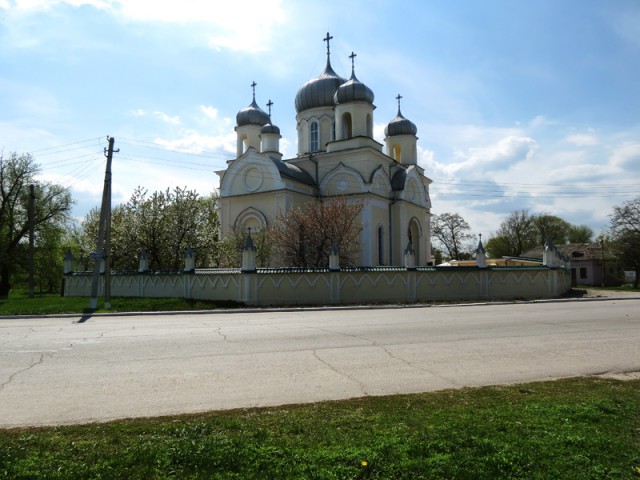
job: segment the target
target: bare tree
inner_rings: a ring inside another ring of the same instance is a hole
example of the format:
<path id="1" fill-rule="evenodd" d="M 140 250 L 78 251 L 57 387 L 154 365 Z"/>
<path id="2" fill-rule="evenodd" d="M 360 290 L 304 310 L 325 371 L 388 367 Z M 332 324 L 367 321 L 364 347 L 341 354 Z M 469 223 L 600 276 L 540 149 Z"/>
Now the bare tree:
<path id="1" fill-rule="evenodd" d="M 634 288 L 638 288 L 638 284 L 640 277 L 640 195 L 632 200 L 626 202 L 619 206 L 615 206 L 611 217 L 610 232 L 614 242 L 613 244 L 616 251 L 624 268 L 632 269 L 635 273 L 635 279 Z"/>
<path id="2" fill-rule="evenodd" d="M 346 264 L 355 264 L 359 263 L 360 245 L 359 235 L 363 227 L 358 217 L 364 206 L 364 201 L 360 199 L 348 199 L 344 197 L 334 197 L 322 201 L 314 199 L 303 206 L 294 208 L 287 212 L 278 216 L 275 223 L 268 231 L 276 252 L 286 266 L 315 267 L 327 265 L 331 247 L 335 243 L 339 250 L 341 263 Z"/>
<path id="3" fill-rule="evenodd" d="M 444 248 L 451 259 L 461 260 L 463 255 L 468 257 L 468 252 L 464 251 L 474 236 L 468 232 L 472 229 L 462 216 L 457 213 L 444 213 L 432 216 L 431 224 L 432 234 L 435 238 Z"/>
<path id="4" fill-rule="evenodd" d="M 537 231 L 532 217 L 527 210 L 519 210 L 511 213 L 501 224 L 496 233 L 497 236 L 502 237 L 509 247 L 509 255 L 517 256 L 536 245 Z"/>

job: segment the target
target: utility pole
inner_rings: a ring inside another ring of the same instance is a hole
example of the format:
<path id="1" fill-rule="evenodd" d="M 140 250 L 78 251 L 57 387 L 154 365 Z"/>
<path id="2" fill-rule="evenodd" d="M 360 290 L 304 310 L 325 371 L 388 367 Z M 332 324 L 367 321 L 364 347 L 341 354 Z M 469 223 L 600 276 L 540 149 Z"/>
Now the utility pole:
<path id="1" fill-rule="evenodd" d="M 34 252 L 35 232 L 34 222 L 35 186 L 31 183 L 29 186 L 28 220 L 29 226 L 29 243 L 28 282 L 28 297 L 33 299 L 34 295 Z"/>
<path id="2" fill-rule="evenodd" d="M 107 160 L 99 225 L 96 251 L 91 254 L 91 258 L 94 259 L 94 268 L 89 309 L 97 309 L 97 298 L 99 289 L 101 260 L 105 259 L 105 286 L 104 290 L 105 298 L 105 309 L 110 309 L 110 278 L 111 274 L 110 263 L 110 245 L 111 223 L 111 168 L 115 139 L 107 136 L 109 143 L 108 149 L 105 147 L 105 155 Z M 119 149 L 114 152 L 119 152 Z"/>

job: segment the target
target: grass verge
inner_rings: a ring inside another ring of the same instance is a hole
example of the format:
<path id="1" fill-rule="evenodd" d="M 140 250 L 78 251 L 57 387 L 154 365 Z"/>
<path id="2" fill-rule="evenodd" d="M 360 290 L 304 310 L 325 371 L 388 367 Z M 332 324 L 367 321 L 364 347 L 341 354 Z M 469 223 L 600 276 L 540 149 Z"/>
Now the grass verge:
<path id="1" fill-rule="evenodd" d="M 0 477 L 19 479 L 36 478 L 61 479 L 103 478 L 312 479 L 569 479 L 636 478 L 640 464 L 640 380 L 623 382 L 611 379 L 584 378 L 502 387 L 492 387 L 362 399 L 275 408 L 243 410 L 167 418 L 132 420 L 89 425 L 30 429 L 0 430 Z"/>
<path id="2" fill-rule="evenodd" d="M 194 310 L 204 310 L 226 308 L 237 308 L 243 305 L 233 301 L 213 301 L 178 298 L 149 298 L 127 297 L 112 297 L 111 302 L 111 307 L 108 311 L 102 308 L 95 310 L 88 309 L 89 297 L 65 297 L 55 294 L 35 294 L 33 298 L 28 298 L 26 291 L 18 290 L 11 292 L 8 300 L 0 300 L 0 316 L 7 315 L 39 315 L 97 313 L 116 312 L 120 313 L 133 312 L 175 311 Z M 104 299 L 100 298 L 98 304 L 100 308 Z"/>

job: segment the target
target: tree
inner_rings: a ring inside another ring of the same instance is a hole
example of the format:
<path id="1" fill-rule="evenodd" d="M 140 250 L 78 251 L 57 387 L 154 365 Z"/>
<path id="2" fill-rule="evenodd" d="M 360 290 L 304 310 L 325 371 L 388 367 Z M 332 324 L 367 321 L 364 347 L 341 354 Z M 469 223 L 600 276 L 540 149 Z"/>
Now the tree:
<path id="1" fill-rule="evenodd" d="M 44 241 L 46 230 L 65 223 L 73 203 L 70 191 L 63 186 L 35 180 L 40 169 L 30 154 L 11 153 L 6 156 L 0 153 L 0 298 L 7 298 L 12 285 L 12 277 L 19 268 L 26 268 L 26 258 L 25 245 L 29 233 L 28 210 L 30 192 L 29 185 L 34 185 L 34 226 L 36 247 Z"/>
<path id="2" fill-rule="evenodd" d="M 640 195 L 632 200 L 626 202 L 619 206 L 615 206 L 611 215 L 610 232 L 613 239 L 613 246 L 624 268 L 631 269 L 635 272 L 635 277 L 634 288 L 638 288 L 638 284 L 640 276 Z"/>
<path id="3" fill-rule="evenodd" d="M 585 225 L 571 225 L 568 232 L 568 239 L 569 243 L 589 243 L 593 242 L 594 232 L 589 226 Z"/>
<path id="4" fill-rule="evenodd" d="M 185 251 L 190 247 L 196 254 L 196 268 L 215 265 L 217 256 L 219 223 L 215 210 L 216 196 L 200 197 L 197 192 L 177 187 L 172 190 L 158 191 L 150 195 L 141 187 L 137 187 L 127 204 L 115 206 L 112 213 L 111 264 L 114 270 L 138 270 L 138 257 L 141 250 L 146 250 L 149 261 L 149 268 L 153 270 L 178 270 L 183 267 Z M 85 258 L 95 249 L 98 229 L 99 211 L 95 208 L 86 216 L 82 226 L 74 236 L 76 247 Z"/>
<path id="5" fill-rule="evenodd" d="M 509 247 L 507 256 L 517 256 L 536 245 L 537 230 L 532 217 L 527 210 L 519 210 L 511 213 L 501 224 L 495 235 L 502 237 Z"/>
<path id="6" fill-rule="evenodd" d="M 512 250 L 510 246 L 507 238 L 503 236 L 491 236 L 486 242 L 484 246 L 490 258 L 501 258 L 504 256 L 510 256 Z"/>
<path id="7" fill-rule="evenodd" d="M 475 237 L 472 234 L 468 233 L 471 229 L 469 225 L 459 213 L 445 213 L 432 216 L 431 225 L 432 234 L 435 238 L 445 249 L 450 259 L 461 260 L 463 256 L 468 256 L 468 252 L 463 251 L 469 249 L 467 244 Z"/>
<path id="8" fill-rule="evenodd" d="M 364 201 L 359 199 L 349 200 L 344 197 L 335 197 L 324 200 L 313 200 L 303 206 L 294 208 L 287 212 L 278 216 L 275 224 L 269 230 L 269 236 L 274 247 L 282 262 L 287 266 L 306 267 L 317 267 L 327 265 L 331 247 L 335 243 L 339 250 L 341 264 L 359 264 L 360 244 L 360 233 L 363 227 L 358 217 L 364 206 Z"/>
<path id="9" fill-rule="evenodd" d="M 556 216 L 549 214 L 539 214 L 531 217 L 534 225 L 537 231 L 537 245 L 544 245 L 547 241 L 551 241 L 555 244 L 562 244 L 566 243 L 571 225 L 566 221 Z"/>

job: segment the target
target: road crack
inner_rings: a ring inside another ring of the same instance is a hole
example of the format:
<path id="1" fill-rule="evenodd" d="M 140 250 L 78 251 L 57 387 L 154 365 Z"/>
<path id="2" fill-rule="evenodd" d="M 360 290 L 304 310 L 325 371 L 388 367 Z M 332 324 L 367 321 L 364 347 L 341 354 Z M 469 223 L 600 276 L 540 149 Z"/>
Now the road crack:
<path id="1" fill-rule="evenodd" d="M 357 385 L 361 392 L 363 396 L 369 396 L 369 394 L 365 388 L 364 384 L 356 378 L 351 376 L 346 373 L 339 370 L 333 365 L 320 357 L 315 349 L 311 352 L 315 358 L 320 362 L 326 366 L 332 371 L 338 375 L 342 376 L 353 382 Z"/>
<path id="2" fill-rule="evenodd" d="M 30 365 L 24 368 L 13 373 L 5 382 L 0 384 L 0 394 L 4 389 L 4 388 L 11 384 L 18 375 L 25 373 L 29 371 L 39 365 L 42 364 L 45 358 L 50 358 L 54 353 L 41 353 L 36 361 L 31 363 Z"/>

